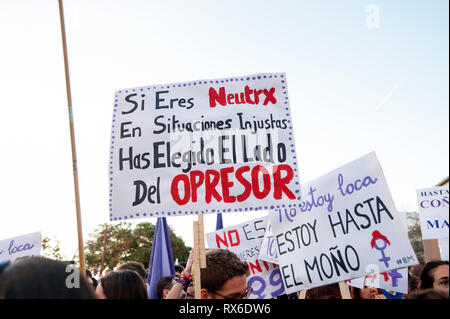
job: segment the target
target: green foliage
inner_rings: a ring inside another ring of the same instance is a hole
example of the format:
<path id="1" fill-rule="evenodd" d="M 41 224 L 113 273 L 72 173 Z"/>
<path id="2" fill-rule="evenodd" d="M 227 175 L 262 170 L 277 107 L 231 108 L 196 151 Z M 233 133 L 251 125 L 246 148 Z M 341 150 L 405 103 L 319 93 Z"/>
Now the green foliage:
<path id="1" fill-rule="evenodd" d="M 407 216 L 408 228 L 408 232 L 409 238 L 411 242 L 412 247 L 414 250 L 419 261 L 425 262 L 424 246 L 423 245 L 421 230 L 419 217 L 417 212 L 406 212 Z"/>
<path id="2" fill-rule="evenodd" d="M 53 241 L 50 237 L 44 237 L 41 242 L 42 246 L 42 256 L 48 258 L 60 261 L 64 259 L 66 259 L 62 254 L 60 246 L 60 241 L 53 237 Z"/>
<path id="3" fill-rule="evenodd" d="M 139 223 L 133 229 L 130 223 L 124 222 L 112 225 L 107 224 L 106 245 L 104 263 L 105 268 L 111 269 L 127 261 L 137 261 L 142 263 L 147 269 L 149 262 L 150 255 L 152 247 L 155 225 L 148 223 Z M 89 235 L 90 239 L 86 242 L 85 249 L 85 258 L 87 267 L 92 268 L 95 266 L 100 269 L 101 265 L 105 225 L 100 225 Z M 169 226 L 169 231 L 173 255 L 174 259 L 178 258 L 181 261 L 187 261 L 191 247 L 186 247 L 184 241 L 179 237 L 174 234 L 173 230 Z"/>

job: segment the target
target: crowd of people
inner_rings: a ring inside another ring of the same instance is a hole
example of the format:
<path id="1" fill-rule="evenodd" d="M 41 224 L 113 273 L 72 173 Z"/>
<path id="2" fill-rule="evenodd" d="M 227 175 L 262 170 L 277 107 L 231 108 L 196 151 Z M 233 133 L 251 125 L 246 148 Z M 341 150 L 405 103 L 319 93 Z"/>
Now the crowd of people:
<path id="1" fill-rule="evenodd" d="M 97 281 L 88 270 L 85 276 L 76 276 L 77 269 L 63 262 L 40 257 L 32 257 L 18 260 L 13 263 L 6 263 L 0 264 L 0 299 L 32 299 L 36 298 L 49 299 L 148 299 L 149 293 L 149 286 L 147 282 L 147 272 L 142 263 L 136 262 L 127 262 L 118 266 L 117 270 L 104 273 Z M 206 259 L 207 267 L 201 269 L 200 295 L 202 299 L 247 299 L 251 297 L 252 288 L 247 286 L 247 278 L 250 273 L 248 264 L 240 260 L 237 255 L 228 250 L 218 249 L 213 249 L 206 252 Z M 409 268 L 409 289 L 408 294 L 402 294 L 371 287 L 360 289 L 351 286 L 351 293 L 352 299 L 449 299 L 449 262 L 439 260 L 420 264 Z M 185 266 L 176 265 L 175 274 L 161 278 L 156 286 L 156 294 L 159 299 L 195 299 L 195 294 L 192 273 L 193 257 L 191 253 Z M 305 299 L 342 299 L 339 283 L 310 289 L 306 291 Z M 276 298 L 299 299 L 299 294 L 284 295 Z"/>

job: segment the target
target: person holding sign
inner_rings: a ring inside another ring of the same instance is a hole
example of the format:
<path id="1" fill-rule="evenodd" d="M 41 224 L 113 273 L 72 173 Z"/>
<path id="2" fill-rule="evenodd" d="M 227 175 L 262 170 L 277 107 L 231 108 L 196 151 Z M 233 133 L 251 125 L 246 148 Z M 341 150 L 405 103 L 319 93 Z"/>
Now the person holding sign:
<path id="1" fill-rule="evenodd" d="M 191 251 L 188 260 L 186 267 L 177 278 L 175 283 L 170 290 L 164 299 L 182 299 L 181 296 L 187 296 L 187 291 L 191 286 L 190 293 L 193 294 L 193 289 L 191 285 L 192 281 L 192 276 L 191 276 L 194 257 L 193 251 Z"/>
<path id="2" fill-rule="evenodd" d="M 206 254 L 206 259 L 207 267 L 201 269 L 201 299 L 247 299 L 251 296 L 252 289 L 247 286 L 246 278 L 249 274 L 249 267 L 247 263 L 240 260 L 238 256 L 229 250 L 219 249 L 211 249 Z"/>

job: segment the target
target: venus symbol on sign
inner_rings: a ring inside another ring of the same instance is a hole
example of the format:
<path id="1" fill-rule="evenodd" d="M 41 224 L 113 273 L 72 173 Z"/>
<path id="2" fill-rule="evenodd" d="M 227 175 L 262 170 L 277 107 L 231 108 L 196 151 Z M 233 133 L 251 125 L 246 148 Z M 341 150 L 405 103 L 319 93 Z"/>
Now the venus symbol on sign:
<path id="1" fill-rule="evenodd" d="M 372 234 L 373 238 L 372 237 L 371 244 L 372 248 L 374 248 L 380 251 L 382 256 L 383 257 L 378 260 L 384 263 L 386 267 L 389 267 L 389 263 L 387 262 L 391 260 L 391 258 L 387 256 L 386 256 L 384 251 L 390 243 L 390 242 L 387 237 L 383 235 L 378 231 L 374 231 Z M 377 242 L 381 242 L 383 246 L 378 246 Z"/>

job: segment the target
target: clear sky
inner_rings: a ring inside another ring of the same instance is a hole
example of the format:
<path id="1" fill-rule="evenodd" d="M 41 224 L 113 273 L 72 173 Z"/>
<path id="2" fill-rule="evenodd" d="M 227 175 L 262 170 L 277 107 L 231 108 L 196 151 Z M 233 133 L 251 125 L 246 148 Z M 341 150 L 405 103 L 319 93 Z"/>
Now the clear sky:
<path id="1" fill-rule="evenodd" d="M 449 2 L 445 0 L 372 1 L 352 0 L 272 0 L 187 1 L 177 0 L 64 0 L 78 161 L 83 227 L 85 241 L 93 228 L 108 221 L 108 161 L 114 91 L 121 88 L 270 72 L 286 72 L 299 162 L 301 181 L 306 182 L 374 150 L 382 166 L 398 210 L 417 210 L 415 189 L 433 186 L 449 175 Z M 67 256 L 72 256 L 77 248 L 74 192 L 58 0 L 0 0 L 0 239 L 41 230 L 44 236 L 58 237 Z M 192 216 L 167 218 L 176 233 L 192 246 Z M 246 216 L 224 215 L 224 224 L 230 226 L 265 214 L 253 213 Z M 206 215 L 205 232 L 214 231 L 216 215 Z M 155 218 L 136 220 L 156 223 Z"/>

